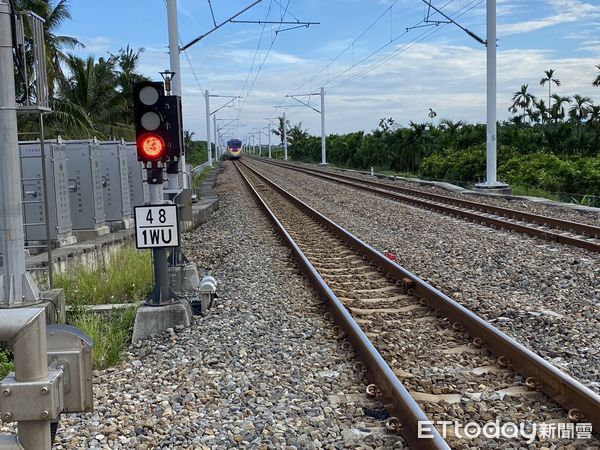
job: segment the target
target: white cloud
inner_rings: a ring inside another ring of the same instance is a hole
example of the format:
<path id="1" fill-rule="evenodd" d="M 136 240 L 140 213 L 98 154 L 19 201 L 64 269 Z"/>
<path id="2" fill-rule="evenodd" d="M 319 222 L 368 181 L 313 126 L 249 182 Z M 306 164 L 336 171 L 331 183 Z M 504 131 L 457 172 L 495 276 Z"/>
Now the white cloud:
<path id="1" fill-rule="evenodd" d="M 600 17 L 600 5 L 596 5 L 578 0 L 549 0 L 550 5 L 554 11 L 554 13 L 542 18 L 513 23 L 507 23 L 498 25 L 498 32 L 505 35 L 526 33 L 557 25 L 567 23 L 572 23 L 580 21 L 584 19 L 588 20 L 595 17 Z"/>

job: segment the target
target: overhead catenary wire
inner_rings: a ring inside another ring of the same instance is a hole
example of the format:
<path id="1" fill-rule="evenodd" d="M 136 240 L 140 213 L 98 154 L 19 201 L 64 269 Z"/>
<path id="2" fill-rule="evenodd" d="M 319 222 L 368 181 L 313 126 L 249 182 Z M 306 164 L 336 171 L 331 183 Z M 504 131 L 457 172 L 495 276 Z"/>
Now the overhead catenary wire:
<path id="1" fill-rule="evenodd" d="M 380 60 L 362 69 L 357 73 L 353 74 L 346 79 L 337 83 L 332 86 L 333 82 L 352 70 L 357 68 L 360 64 L 366 61 L 406 35 L 414 27 L 409 27 L 405 32 L 401 33 L 380 47 L 332 78 L 328 79 L 324 85 L 329 93 L 337 90 L 378 67 L 388 61 L 394 56 L 407 50 L 428 37 L 448 24 L 444 24 L 433 29 L 426 31 L 407 42 Z M 482 3 L 485 0 L 472 0 L 453 13 L 455 18 L 459 18 Z M 314 76 L 300 87 L 315 79 L 317 75 L 323 72 L 327 68 L 341 56 L 341 53 L 329 63 Z M 455 0 L 450 0 L 440 8 L 445 8 Z M 363 36 L 369 27 L 373 27 L 372 23 L 358 36 Z M 387 8 L 376 20 L 380 19 L 388 10 Z M 277 107 L 282 107 L 285 101 L 285 96 L 283 100 Z M 417 25 L 424 23 L 424 19 L 415 24 Z M 346 50 L 351 47 L 349 45 Z"/>
<path id="2" fill-rule="evenodd" d="M 450 24 L 444 23 L 431 30 L 425 32 L 413 39 L 383 58 L 364 69 L 360 72 L 339 83 L 328 89 L 330 93 L 346 85 L 376 68 L 385 63 L 398 54 L 404 52 L 433 34 Z M 468 4 L 459 9 L 452 18 L 457 19 L 478 6 L 486 0 L 471 0 Z"/>

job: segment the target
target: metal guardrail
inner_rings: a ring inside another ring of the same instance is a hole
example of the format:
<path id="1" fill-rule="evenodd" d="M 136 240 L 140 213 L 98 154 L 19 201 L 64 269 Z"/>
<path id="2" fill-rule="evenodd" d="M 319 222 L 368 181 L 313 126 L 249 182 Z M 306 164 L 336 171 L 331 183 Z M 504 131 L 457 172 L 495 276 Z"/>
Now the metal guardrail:
<path id="1" fill-rule="evenodd" d="M 193 167 L 191 171 L 192 175 L 197 175 L 201 173 L 207 168 L 211 166 L 208 161 L 204 163 L 197 166 Z"/>

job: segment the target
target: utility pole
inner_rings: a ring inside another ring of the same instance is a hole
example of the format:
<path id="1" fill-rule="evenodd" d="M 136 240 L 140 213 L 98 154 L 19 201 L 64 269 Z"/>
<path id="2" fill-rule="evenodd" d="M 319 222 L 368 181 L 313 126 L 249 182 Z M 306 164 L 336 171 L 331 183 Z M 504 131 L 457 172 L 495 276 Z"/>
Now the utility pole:
<path id="1" fill-rule="evenodd" d="M 166 0 L 168 23 L 169 51 L 170 65 L 170 69 L 172 73 L 171 84 L 172 94 L 181 97 L 182 93 L 181 84 L 181 71 L 180 60 L 179 39 L 177 9 L 177 0 Z M 186 164 L 185 149 L 184 148 L 180 156 L 181 172 L 187 172 Z M 188 188 L 188 180 L 186 176 L 182 177 L 183 188 Z M 169 188 L 175 188 L 180 186 L 171 186 L 172 180 L 169 180 Z"/>
<path id="2" fill-rule="evenodd" d="M 261 135 L 262 134 L 259 128 L 258 131 L 258 136 L 259 156 L 262 156 L 262 152 Z"/>
<path id="3" fill-rule="evenodd" d="M 486 41 L 468 29 L 458 23 L 438 8 L 432 5 L 432 0 L 421 0 L 429 7 L 425 23 L 433 23 L 437 25 L 441 23 L 451 23 L 457 26 L 471 37 L 481 44 L 486 46 L 486 68 L 487 82 L 486 97 L 487 111 L 486 152 L 486 181 L 476 185 L 476 188 L 487 190 L 491 189 L 500 192 L 505 191 L 509 191 L 508 185 L 497 181 L 497 64 L 496 23 L 496 0 L 486 0 Z M 437 12 L 447 20 L 447 22 L 433 21 L 429 21 L 429 10 Z"/>
<path id="4" fill-rule="evenodd" d="M 325 112 L 324 87 L 320 87 L 321 109 L 321 129 L 322 151 L 322 161 L 320 165 L 327 165 L 326 158 L 326 147 L 325 124 Z"/>
<path id="5" fill-rule="evenodd" d="M 486 15 L 487 43 L 487 133 L 486 150 L 487 154 L 486 163 L 486 173 L 487 171 L 486 184 L 489 187 L 494 187 L 498 185 L 497 180 L 497 99 L 496 94 L 497 74 L 496 61 L 497 57 L 496 34 L 496 0 L 487 0 Z"/>
<path id="6" fill-rule="evenodd" d="M 205 92 L 206 120 L 207 134 L 207 149 L 208 165 L 212 168 L 212 156 L 211 139 L 210 108 L 210 97 L 209 92 L 207 89 Z"/>
<path id="7" fill-rule="evenodd" d="M 287 129 L 286 118 L 286 113 L 284 110 L 283 117 L 283 130 L 284 150 L 284 160 L 288 161 L 288 149 L 287 134 L 286 127 Z"/>
<path id="8" fill-rule="evenodd" d="M 2 0 L 0 0 L 0 158 L 0 232 L 4 238 L 0 239 L 2 247 L 4 274 L 0 276 L 0 306 L 20 306 L 27 302 L 33 302 L 38 300 L 37 290 L 26 274 L 24 244 L 24 235 L 22 207 L 21 173 L 18 146 L 17 110 L 14 79 L 12 28 L 9 5 Z"/>
<path id="9" fill-rule="evenodd" d="M 215 160 L 217 160 L 218 162 L 219 157 L 218 146 L 218 142 L 219 142 L 218 138 L 217 121 L 216 114 L 213 114 L 213 124 L 214 132 L 215 152 Z"/>
<path id="10" fill-rule="evenodd" d="M 271 137 L 271 124 L 272 123 L 268 122 L 268 156 L 270 160 L 272 158 L 272 154 Z"/>

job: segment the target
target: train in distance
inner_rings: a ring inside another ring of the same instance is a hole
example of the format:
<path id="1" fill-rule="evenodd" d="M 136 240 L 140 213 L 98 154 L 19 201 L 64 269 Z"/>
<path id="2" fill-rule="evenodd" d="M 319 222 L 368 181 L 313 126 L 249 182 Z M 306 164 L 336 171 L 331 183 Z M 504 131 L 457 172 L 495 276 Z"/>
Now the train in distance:
<path id="1" fill-rule="evenodd" d="M 237 139 L 232 139 L 227 142 L 227 157 L 232 160 L 241 158 L 241 156 L 243 149 L 243 145 L 241 140 Z"/>

